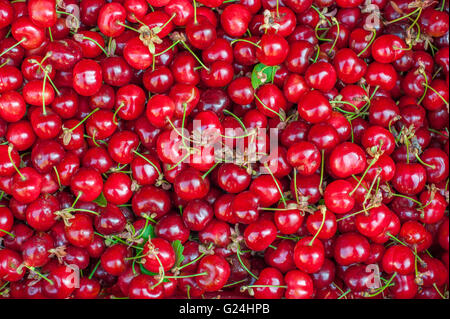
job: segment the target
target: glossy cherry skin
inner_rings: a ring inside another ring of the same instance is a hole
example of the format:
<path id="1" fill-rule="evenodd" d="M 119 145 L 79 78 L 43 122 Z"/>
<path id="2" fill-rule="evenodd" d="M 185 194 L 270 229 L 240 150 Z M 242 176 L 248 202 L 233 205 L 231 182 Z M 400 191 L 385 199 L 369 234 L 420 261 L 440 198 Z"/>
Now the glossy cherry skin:
<path id="1" fill-rule="evenodd" d="M 334 86 L 336 82 L 336 78 L 337 78 L 335 69 L 332 65 L 326 62 L 318 62 L 313 64 L 306 70 L 305 77 L 306 83 L 309 87 L 320 90 L 324 92 L 330 91 Z"/>
<path id="2" fill-rule="evenodd" d="M 203 290 L 211 292 L 220 290 L 226 283 L 230 275 L 230 266 L 226 260 L 222 257 L 215 255 L 210 255 L 203 258 L 199 263 L 197 269 L 197 273 L 206 273 L 206 275 L 196 277 L 196 282 Z"/>
<path id="3" fill-rule="evenodd" d="M 31 147 L 36 140 L 36 136 L 31 125 L 28 121 L 22 120 L 21 121 L 9 124 L 6 134 L 6 139 L 19 151 L 23 151 Z"/>
<path id="4" fill-rule="evenodd" d="M 396 172 L 392 180 L 392 184 L 397 191 L 403 194 L 408 195 L 414 195 L 420 193 L 423 189 L 427 180 L 425 168 L 422 165 L 414 163 L 409 164 L 403 163 L 398 163 L 396 166 Z"/>
<path id="5" fill-rule="evenodd" d="M 320 209 L 315 212 L 307 217 L 306 226 L 308 230 L 311 235 L 317 235 L 317 239 L 330 239 L 336 234 L 337 230 L 337 224 L 335 215 L 331 211 Z"/>
<path id="6" fill-rule="evenodd" d="M 159 282 L 153 277 L 145 274 L 141 274 L 132 279 L 129 285 L 128 295 L 130 299 L 162 299 L 164 296 L 164 290 L 163 285 L 155 285 Z"/>
<path id="7" fill-rule="evenodd" d="M 368 67 L 365 76 L 368 84 L 372 86 L 379 86 L 383 89 L 387 91 L 391 90 L 395 87 L 398 76 L 394 68 L 391 64 L 385 64 L 377 62 L 372 62 Z"/>
<path id="8" fill-rule="evenodd" d="M 203 230 L 199 232 L 199 239 L 201 243 L 209 245 L 211 243 L 215 244 L 218 247 L 225 247 L 231 242 L 230 238 L 231 232 L 229 224 L 225 222 L 219 220 L 213 219 Z"/>
<path id="9" fill-rule="evenodd" d="M 259 45 L 256 50 L 256 56 L 260 62 L 268 66 L 272 66 L 280 64 L 285 60 L 288 54 L 289 49 L 288 42 L 284 38 L 278 35 L 274 35 L 264 34 L 261 38 Z"/>
<path id="10" fill-rule="evenodd" d="M 101 32 L 105 35 L 111 37 L 116 37 L 122 33 L 125 28 L 118 23 L 124 24 L 126 17 L 126 11 L 124 7 L 119 3 L 108 3 L 103 6 L 100 10 L 98 14 L 98 18 L 97 23 Z"/>
<path id="11" fill-rule="evenodd" d="M 126 222 L 127 222 L 125 217 L 121 210 L 116 206 L 112 204 L 108 203 L 105 207 L 101 207 L 98 211 L 99 215 L 95 217 L 94 223 L 96 231 L 104 235 L 109 235 L 122 232 L 125 230 Z"/>
<path id="12" fill-rule="evenodd" d="M 22 47 L 28 50 L 31 49 L 35 49 L 39 47 L 45 40 L 45 32 L 43 28 L 37 26 L 33 23 L 29 17 L 24 16 L 14 21 L 11 28 L 12 32 L 12 35 L 17 42 L 24 40 L 21 44 Z"/>
<path id="13" fill-rule="evenodd" d="M 28 12 L 31 19 L 35 24 L 43 28 L 52 27 L 56 22 L 57 18 L 55 6 L 55 2 L 51 0 L 37 1 L 39 0 L 31 0 L 28 4 Z"/>
<path id="14" fill-rule="evenodd" d="M 14 218 L 13 214 L 12 213 L 9 208 L 5 207 L 0 207 L 0 237 L 3 237 L 8 234 L 5 232 L 10 232 L 13 226 Z"/>
<path id="15" fill-rule="evenodd" d="M 232 37 L 240 37 L 245 34 L 248 28 L 248 24 L 250 23 L 251 17 L 251 12 L 244 6 L 240 4 L 231 4 L 225 8 L 220 17 L 222 27 L 227 34 Z"/>
<path id="16" fill-rule="evenodd" d="M 363 262 L 369 257 L 370 249 L 370 245 L 367 239 L 361 235 L 356 233 L 350 232 L 341 235 L 336 239 L 334 251 L 334 255 L 335 259 L 339 264 L 344 266 L 359 262 Z"/>
<path id="17" fill-rule="evenodd" d="M 160 219 L 155 227 L 155 232 L 158 237 L 162 238 L 171 242 L 178 240 L 182 243 L 185 243 L 189 238 L 190 232 L 189 228 L 186 227 L 182 217 L 177 214 L 169 213 Z"/>
<path id="18" fill-rule="evenodd" d="M 131 163 L 134 157 L 134 152 L 138 146 L 139 142 L 138 136 L 134 132 L 124 130 L 120 132 L 115 133 L 111 138 L 108 144 L 108 151 L 114 161 L 121 164 L 127 164 Z"/>
<path id="19" fill-rule="evenodd" d="M 12 183 L 12 196 L 17 200 L 25 204 L 30 203 L 37 199 L 41 191 L 43 180 L 41 175 L 34 169 L 30 167 L 24 167 L 19 170 L 22 175 L 16 174 L 14 175 Z"/>
<path id="20" fill-rule="evenodd" d="M 382 262 L 382 266 L 384 271 L 389 274 L 393 274 L 395 272 L 401 275 L 406 275 L 410 274 L 414 272 L 414 256 L 410 248 L 403 246 L 399 245 L 395 245 L 387 249 L 383 257 Z"/>
<path id="21" fill-rule="evenodd" d="M 194 169 L 187 169 L 180 174 L 175 178 L 174 185 L 175 192 L 183 199 L 186 200 L 200 199 L 207 195 L 209 191 L 210 187 L 210 183 L 208 178 L 202 178 L 201 173 Z"/>
<path id="22" fill-rule="evenodd" d="M 168 193 L 161 189 L 153 186 L 147 185 L 138 190 L 132 197 L 132 207 L 133 211 L 137 216 L 141 216 L 143 214 L 147 214 L 148 216 L 152 216 L 157 219 L 168 213 L 171 207 L 171 201 Z"/>
<path id="23" fill-rule="evenodd" d="M 313 295 L 313 285 L 314 287 L 313 281 L 309 275 L 301 271 L 297 270 L 292 270 L 285 275 L 285 282 L 288 288 L 286 290 L 285 294 L 285 298 L 290 299 L 311 299 Z"/>
<path id="24" fill-rule="evenodd" d="M 348 212 L 353 208 L 355 204 L 355 199 L 349 194 L 354 188 L 350 182 L 343 180 L 336 180 L 327 185 L 324 195 L 325 204 L 329 210 L 337 214 L 344 214 Z"/>
<path id="25" fill-rule="evenodd" d="M 71 184 L 71 188 L 73 195 L 80 196 L 80 200 L 85 201 L 91 201 L 95 199 L 99 196 L 102 191 L 103 185 L 103 181 L 101 175 L 95 169 L 81 168 L 72 179 Z"/>
<path id="26" fill-rule="evenodd" d="M 304 94 L 300 99 L 298 103 L 298 111 L 301 118 L 308 122 L 313 123 L 318 123 L 327 120 L 330 116 L 332 110 L 327 98 L 317 90 L 314 90 Z"/>
<path id="27" fill-rule="evenodd" d="M 262 270 L 259 276 L 259 279 L 255 281 L 254 285 L 261 286 L 261 287 L 252 288 L 253 293 L 255 298 L 260 299 L 277 299 L 281 298 L 284 294 L 286 288 L 276 287 L 277 286 L 284 286 L 284 280 L 283 276 L 281 272 L 275 268 L 270 268 L 270 267 Z"/>
<path id="28" fill-rule="evenodd" d="M 0 279 L 6 281 L 14 282 L 18 281 L 23 278 L 25 274 L 25 270 L 19 271 L 19 267 L 22 262 L 22 258 L 18 252 L 8 249 L 2 249 L 0 252 Z"/>
<path id="29" fill-rule="evenodd" d="M 101 257 L 101 264 L 103 268 L 107 272 L 112 275 L 117 276 L 121 275 L 127 268 L 131 263 L 132 261 L 125 259 L 131 257 L 131 252 L 125 245 L 117 244 L 107 248 Z"/>
<path id="30" fill-rule="evenodd" d="M 191 200 L 183 210 L 183 219 L 184 223 L 190 230 L 199 231 L 205 228 L 214 215 L 212 207 L 206 202 L 202 200 Z"/>
<path id="31" fill-rule="evenodd" d="M 87 216 L 82 214 L 77 214 L 69 220 L 70 224 L 65 226 L 65 233 L 68 241 L 73 245 L 77 247 L 85 248 L 89 246 L 93 242 L 94 238 L 94 231 L 91 219 Z"/>
<path id="32" fill-rule="evenodd" d="M 77 93 L 83 96 L 89 96 L 93 95 L 99 91 L 101 87 L 102 83 L 102 69 L 99 64 L 92 60 L 84 59 L 76 64 L 73 70 L 73 87 Z"/>
<path id="33" fill-rule="evenodd" d="M 381 205 L 381 206 L 370 209 L 368 213 L 362 214 L 357 215 L 355 221 L 356 226 L 359 232 L 364 235 L 368 237 L 373 237 L 379 235 L 384 228 L 387 227 L 390 221 L 390 216 L 391 212 L 385 205 Z"/>
<path id="34" fill-rule="evenodd" d="M 248 225 L 244 232 L 244 237 L 246 245 L 251 249 L 255 251 L 261 251 L 269 247 L 270 244 L 275 240 L 277 231 L 275 224 L 267 220 L 261 219 L 257 221 Z"/>
<path id="35" fill-rule="evenodd" d="M 329 159 L 329 163 L 331 172 L 336 176 L 342 178 L 346 178 L 352 175 L 358 174 L 363 172 L 366 166 L 365 154 L 363 150 L 357 145 L 349 142 L 345 142 L 337 146 L 331 153 Z"/>
<path id="36" fill-rule="evenodd" d="M 313 242 L 313 237 L 303 237 L 296 245 L 294 251 L 294 261 L 298 269 L 304 272 L 309 273 L 314 273 L 318 271 L 322 268 L 324 261 L 324 248 L 322 242 L 316 238 Z"/>
<path id="37" fill-rule="evenodd" d="M 31 227 L 37 231 L 47 231 L 54 225 L 56 221 L 54 213 L 60 208 L 58 200 L 54 197 L 50 195 L 44 195 L 28 205 L 26 212 L 27 218 L 27 222 Z"/>
<path id="38" fill-rule="evenodd" d="M 16 172 L 14 166 L 19 167 L 20 165 L 21 159 L 18 152 L 13 148 L 9 149 L 8 145 L 0 145 L 0 153 L 1 157 L 0 164 L 0 176 L 11 176 Z M 10 154 L 12 161 L 10 159 L 8 154 Z"/>
<path id="39" fill-rule="evenodd" d="M 436 148 L 427 148 L 420 156 L 423 161 L 427 164 L 433 167 L 428 166 L 424 166 L 427 173 L 427 182 L 436 184 L 444 180 L 448 177 L 449 171 L 449 162 L 447 154 L 443 150 Z"/>
<path id="40" fill-rule="evenodd" d="M 288 149 L 287 156 L 287 160 L 289 164 L 296 168 L 299 174 L 304 176 L 308 176 L 314 174 L 320 166 L 322 160 L 321 155 L 319 151 L 315 145 L 309 142 L 300 142 L 293 145 Z"/>
<path id="41" fill-rule="evenodd" d="M 248 188 L 251 180 L 251 176 L 247 173 L 245 169 L 231 163 L 223 163 L 219 168 L 217 175 L 217 180 L 219 187 L 226 191 L 230 193 L 239 193 Z"/>
<path id="42" fill-rule="evenodd" d="M 143 266 L 148 270 L 152 272 L 158 273 L 159 269 L 162 267 L 164 271 L 171 269 L 175 263 L 175 254 L 173 249 L 169 242 L 163 239 L 158 238 L 154 238 L 145 245 L 143 252 Z"/>
<path id="43" fill-rule="evenodd" d="M 186 26 L 186 34 L 190 44 L 196 48 L 202 50 L 207 49 L 213 42 L 216 38 L 216 31 L 214 27 L 211 23 L 207 17 L 201 15 L 197 17 L 197 20 L 191 19 Z"/>

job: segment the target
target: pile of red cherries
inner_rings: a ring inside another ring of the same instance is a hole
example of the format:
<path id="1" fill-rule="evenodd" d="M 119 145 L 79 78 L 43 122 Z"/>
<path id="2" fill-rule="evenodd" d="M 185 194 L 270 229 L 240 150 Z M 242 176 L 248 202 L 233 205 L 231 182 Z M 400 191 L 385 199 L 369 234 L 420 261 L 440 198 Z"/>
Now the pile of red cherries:
<path id="1" fill-rule="evenodd" d="M 139 298 L 378 299 L 448 299 L 449 245 L 449 0 L 0 0 L 0 298 Z M 201 141 L 199 137 L 211 130 L 218 134 Z M 219 153 L 211 144 L 224 146 Z"/>

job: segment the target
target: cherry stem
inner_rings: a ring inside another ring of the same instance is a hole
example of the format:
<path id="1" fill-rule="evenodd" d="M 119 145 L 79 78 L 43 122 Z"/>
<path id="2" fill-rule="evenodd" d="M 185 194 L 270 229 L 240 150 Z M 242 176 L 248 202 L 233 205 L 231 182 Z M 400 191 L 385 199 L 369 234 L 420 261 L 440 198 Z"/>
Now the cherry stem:
<path id="1" fill-rule="evenodd" d="M 181 41 L 181 42 L 188 52 L 190 52 L 203 68 L 209 72 L 210 70 L 197 56 L 187 44 L 183 41 Z"/>
<path id="2" fill-rule="evenodd" d="M 163 283 L 165 277 L 165 273 L 164 268 L 160 259 L 158 256 L 159 255 L 155 252 L 153 255 L 157 260 L 160 266 L 159 269 L 160 274 L 160 278 L 158 282 L 153 287 L 152 285 L 151 289 L 157 288 L 156 287 Z"/>
<path id="3" fill-rule="evenodd" d="M 0 228 L 0 232 L 2 232 L 12 237 L 13 238 L 15 238 L 15 235 L 7 231 Z"/>
<path id="4" fill-rule="evenodd" d="M 415 154 L 415 156 L 419 163 L 432 169 L 435 169 L 436 167 L 435 165 L 431 165 L 427 163 L 426 163 L 421 159 L 417 153 L 418 152 L 413 153 Z"/>
<path id="5" fill-rule="evenodd" d="M 0 52 L 0 57 L 2 56 L 13 49 L 18 46 L 23 42 L 27 40 L 25 37 L 23 38 L 18 42 L 12 46 L 1 53 Z"/>
<path id="6" fill-rule="evenodd" d="M 285 118 L 279 113 L 274 110 L 273 110 L 265 105 L 256 94 L 255 92 L 254 96 L 261 105 L 266 109 L 275 114 L 279 117 L 282 122 L 284 122 Z"/>
<path id="7" fill-rule="evenodd" d="M 243 279 L 239 281 L 228 284 L 223 286 L 223 288 L 231 287 L 245 282 L 247 281 L 247 277 L 246 279 Z"/>
<path id="8" fill-rule="evenodd" d="M 297 171 L 295 167 L 294 170 L 294 182 L 295 196 L 297 204 L 301 205 L 300 204 L 298 193 L 297 184 Z"/>
<path id="9" fill-rule="evenodd" d="M 93 277 L 101 262 L 101 260 L 99 259 L 95 266 L 88 277 L 88 279 L 92 279 L 92 277 Z"/>
<path id="10" fill-rule="evenodd" d="M 96 45 L 102 50 L 106 57 L 110 56 L 109 55 L 107 51 L 95 40 L 89 37 L 87 37 L 83 35 L 83 40 L 88 40 L 92 42 Z"/>
<path id="11" fill-rule="evenodd" d="M 120 22 L 120 21 L 115 22 L 119 25 L 120 25 L 126 28 L 136 32 L 138 33 L 142 33 L 139 30 L 128 25 Z"/>
<path id="12" fill-rule="evenodd" d="M 320 47 L 318 44 L 317 49 L 316 55 L 315 57 L 312 62 L 313 62 L 313 64 L 317 62 L 320 52 Z"/>
<path id="13" fill-rule="evenodd" d="M 263 164 L 271 176 L 276 186 L 279 193 L 280 193 L 281 199 L 285 207 L 286 205 L 287 207 L 287 203 L 283 193 L 277 180 L 273 174 L 267 163 Z"/>
<path id="14" fill-rule="evenodd" d="M 163 29 L 175 18 L 177 14 L 175 13 L 173 13 L 171 17 L 160 27 L 159 28 L 159 32 L 156 33 L 160 33 L 162 30 Z"/>
<path id="15" fill-rule="evenodd" d="M 386 232 L 386 236 L 387 235 L 394 241 L 404 246 L 409 248 L 409 246 L 405 243 L 399 239 L 395 236 L 391 234 L 388 232 Z M 412 251 L 412 252 L 417 259 L 418 259 L 421 264 L 424 264 L 424 262 L 422 258 L 420 258 L 416 252 Z"/>
<path id="16" fill-rule="evenodd" d="M 415 19 L 412 24 L 408 27 L 408 30 L 412 29 L 419 19 L 422 13 L 423 8 L 418 8 L 418 14 L 417 15 Z M 417 9 L 415 10 L 416 12 L 417 10 Z"/>
<path id="17" fill-rule="evenodd" d="M 70 129 L 68 130 L 71 132 L 72 132 L 81 125 L 93 114 L 99 110 L 101 109 L 98 107 L 92 111 L 86 116 L 76 125 Z"/>
<path id="18" fill-rule="evenodd" d="M 9 63 L 9 58 L 7 58 L 5 62 L 0 65 L 0 69 L 1 68 Z"/>
<path id="19" fill-rule="evenodd" d="M 90 210 L 86 209 L 74 208 L 68 208 L 67 210 L 70 212 L 85 212 L 93 214 L 97 216 L 101 215 L 97 212 Z"/>
<path id="20" fill-rule="evenodd" d="M 233 113 L 228 110 L 224 109 L 226 110 L 223 110 L 223 113 L 231 116 L 239 123 L 245 132 L 247 132 L 247 128 L 246 127 L 240 118 Z"/>
<path id="21" fill-rule="evenodd" d="M 62 187 L 59 174 L 57 169 L 56 166 L 53 166 L 53 169 L 57 178 L 58 184 L 60 189 Z"/>
<path id="22" fill-rule="evenodd" d="M 340 26 L 338 20 L 334 17 L 331 18 L 334 23 L 337 27 L 337 34 L 333 43 L 331 47 L 328 51 L 328 54 L 330 54 L 334 49 L 336 45 L 340 35 Z"/>
<path id="23" fill-rule="evenodd" d="M 45 95 L 45 89 L 46 85 L 47 73 L 45 73 L 43 81 L 42 96 L 42 101 L 43 115 L 46 116 L 47 114 L 46 110 Z"/>
<path id="24" fill-rule="evenodd" d="M 197 5 L 195 0 L 193 0 L 194 16 L 194 23 L 196 24 L 198 23 L 197 18 Z"/>
<path id="25" fill-rule="evenodd" d="M 352 115 L 357 114 L 360 112 L 360 108 L 359 110 L 353 103 L 346 101 L 341 101 L 335 100 L 337 101 L 332 100 L 334 101 L 329 101 L 330 104 L 342 104 L 349 105 L 355 109 L 355 112 L 350 112 L 345 110 L 339 109 L 341 108 L 335 107 L 335 108 L 343 112 L 343 113 L 352 114 Z"/>
<path id="26" fill-rule="evenodd" d="M 323 148 L 321 151 L 321 170 L 320 175 L 319 190 L 322 195 L 323 195 L 323 190 L 322 186 L 324 177 L 324 171 L 325 155 L 325 151 Z"/>
<path id="27" fill-rule="evenodd" d="M 389 287 L 391 283 L 397 275 L 396 271 L 393 275 L 386 284 L 386 285 L 381 288 L 376 292 L 374 294 L 370 294 L 366 293 L 365 296 L 366 297 L 374 297 L 378 295 L 388 288 Z"/>
<path id="28" fill-rule="evenodd" d="M 372 208 L 374 207 L 368 207 L 368 208 L 361 210 L 351 214 L 345 216 L 336 220 L 338 222 L 349 218 L 355 216 L 364 212 L 366 212 Z"/>
<path id="29" fill-rule="evenodd" d="M 368 43 L 366 47 L 360 52 L 356 55 L 359 57 L 371 46 L 376 37 L 376 30 L 374 29 L 372 29 L 372 35 L 371 39 Z"/>
<path id="30" fill-rule="evenodd" d="M 204 180 L 221 162 L 216 162 L 209 170 L 202 175 L 202 179 Z"/>
<path id="31" fill-rule="evenodd" d="M 425 87 L 423 95 L 421 97 L 417 103 L 417 104 L 421 104 L 426 95 L 428 87 L 429 87 L 428 82 L 428 77 L 426 73 L 424 73 L 426 72 L 422 70 L 418 72 L 420 72 L 423 76 L 425 80 L 425 81 L 426 82 L 421 84 Z"/>
<path id="32" fill-rule="evenodd" d="M 251 276 L 257 280 L 258 280 L 258 277 L 253 274 L 247 267 L 243 262 L 240 256 L 241 252 L 240 246 L 238 242 L 237 244 L 237 254 L 236 252 L 239 261 L 241 265 L 247 273 L 251 275 Z"/>
<path id="33" fill-rule="evenodd" d="M 420 8 L 417 8 L 417 9 L 408 14 L 405 15 L 396 19 L 392 20 L 386 22 L 386 24 L 390 24 L 395 23 L 411 16 L 415 14 L 419 11 Z"/>
<path id="34" fill-rule="evenodd" d="M 207 272 L 203 272 L 201 273 L 189 275 L 175 276 L 164 276 L 164 278 L 170 279 L 187 278 L 197 277 L 204 276 L 208 274 Z"/>
<path id="35" fill-rule="evenodd" d="M 83 192 L 79 191 L 76 198 L 75 199 L 71 207 L 72 208 L 74 208 L 79 199 L 82 195 L 82 193 Z"/>
<path id="36" fill-rule="evenodd" d="M 236 39 L 232 41 L 231 41 L 230 45 L 232 46 L 234 43 L 239 42 L 244 42 L 254 45 L 256 47 L 261 49 L 261 48 L 258 44 L 253 42 L 249 40 L 243 39 Z"/>
<path id="37" fill-rule="evenodd" d="M 177 268 L 177 270 L 181 270 L 193 264 L 194 264 L 206 255 L 206 252 L 203 252 L 202 254 L 193 260 L 186 264 Z M 210 244 L 207 249 L 208 250 L 209 250 L 213 247 L 213 243 L 210 243 Z"/>
<path id="38" fill-rule="evenodd" d="M 321 18 L 327 22 L 329 26 L 331 26 L 331 22 L 327 19 L 319 9 L 313 5 L 310 7 L 317 12 Z"/>
<path id="39" fill-rule="evenodd" d="M 51 28 L 52 27 L 48 27 L 48 31 L 51 43 L 52 41 L 53 43 L 53 38 Z"/>
<path id="40" fill-rule="evenodd" d="M 160 171 L 154 163 L 144 156 L 135 150 L 132 152 L 137 155 L 143 159 L 151 165 L 157 172 L 159 177 L 162 175 Z"/>
<path id="41" fill-rule="evenodd" d="M 117 113 L 119 113 L 120 109 L 126 105 L 122 103 L 121 102 L 119 106 L 114 112 L 113 119 L 113 123 L 117 125 L 119 125 L 119 123 L 117 121 Z"/>
<path id="42" fill-rule="evenodd" d="M 433 283 L 433 286 L 439 295 L 442 299 L 449 299 L 445 297 L 441 292 L 437 286 L 436 283 Z"/>
<path id="43" fill-rule="evenodd" d="M 423 87 L 424 86 L 429 89 L 433 91 L 436 95 L 437 94 L 440 99 L 448 106 L 449 104 L 449 102 L 445 100 L 445 98 L 436 90 L 432 87 L 427 84 L 423 83 Z"/>
<path id="44" fill-rule="evenodd" d="M 322 218 L 322 222 L 318 230 L 312 239 L 309 243 L 308 246 L 312 246 L 315 240 L 321 231 L 325 223 L 326 217 L 326 207 L 321 205 L 320 210 L 323 216 Z"/>
<path id="45" fill-rule="evenodd" d="M 345 292 L 342 292 L 341 290 L 341 295 L 336 299 L 341 299 L 347 296 L 351 291 L 351 289 L 349 289 Z"/>
<path id="46" fill-rule="evenodd" d="M 15 164 L 12 158 L 11 153 L 13 149 L 13 145 L 12 147 L 11 143 L 8 147 L 8 156 L 10 161 L 14 168 L 21 178 L 23 180 L 27 179 L 25 177 L 20 171 Z"/>
<path id="47" fill-rule="evenodd" d="M 280 239 L 284 239 L 296 241 L 300 240 L 302 238 L 295 236 L 296 237 L 291 237 L 279 235 L 275 236 Z"/>
<path id="48" fill-rule="evenodd" d="M 178 40 L 176 41 L 170 46 L 164 50 L 160 52 L 153 55 L 155 57 L 162 55 L 174 48 L 179 42 L 180 42 L 182 41 Z"/>
<path id="49" fill-rule="evenodd" d="M 39 272 L 33 267 L 25 265 L 23 266 L 25 267 L 31 271 L 32 272 L 36 274 L 40 277 L 48 282 L 52 285 L 54 285 L 54 282 Z"/>
<path id="50" fill-rule="evenodd" d="M 354 188 L 349 194 L 349 196 L 352 196 L 356 191 L 361 184 L 369 170 L 377 161 L 379 159 L 376 157 L 374 157 L 369 165 L 366 169 L 363 174 L 359 180 L 357 184 Z"/>

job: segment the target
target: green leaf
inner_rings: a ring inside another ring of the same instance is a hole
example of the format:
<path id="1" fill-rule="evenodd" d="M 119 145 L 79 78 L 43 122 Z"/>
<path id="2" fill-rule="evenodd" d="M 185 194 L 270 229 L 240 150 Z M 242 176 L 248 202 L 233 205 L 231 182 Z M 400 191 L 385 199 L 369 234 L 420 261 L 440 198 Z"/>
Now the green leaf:
<path id="1" fill-rule="evenodd" d="M 148 271 L 142 264 L 139 264 L 140 270 L 142 274 L 145 274 L 151 276 L 156 276 L 160 274 L 158 273 L 156 273 Z M 164 279 L 163 282 L 169 282 L 169 279 Z"/>
<path id="2" fill-rule="evenodd" d="M 154 228 L 154 226 L 150 224 L 147 224 L 147 227 L 142 230 L 144 231 L 141 237 L 144 238 L 144 242 L 146 242 L 150 239 L 155 238 L 156 236 Z"/>
<path id="3" fill-rule="evenodd" d="M 185 258 L 183 254 L 184 248 L 184 247 L 181 242 L 182 241 L 176 240 L 173 243 L 172 241 L 172 246 L 174 250 L 176 258 L 175 267 L 179 267 Z"/>
<path id="4" fill-rule="evenodd" d="M 97 204 L 98 206 L 102 207 L 106 207 L 107 205 L 107 201 L 102 192 L 93 202 Z"/>
<path id="5" fill-rule="evenodd" d="M 272 82 L 273 82 L 276 72 L 279 68 L 279 66 L 267 66 L 261 63 L 258 63 L 254 68 L 251 75 L 251 82 L 254 89 L 256 89 L 260 86 L 267 83 Z"/>

